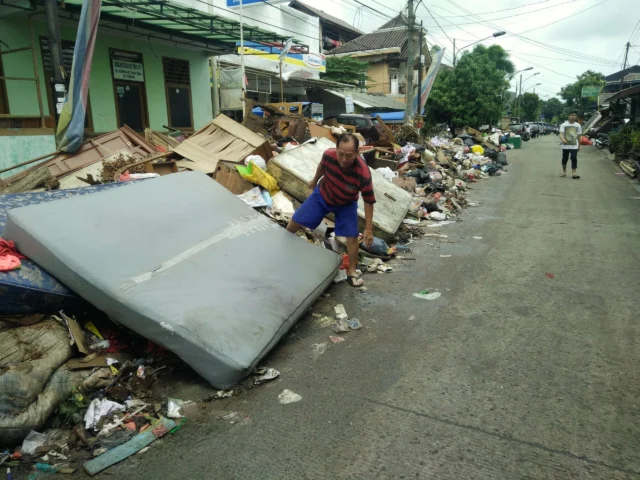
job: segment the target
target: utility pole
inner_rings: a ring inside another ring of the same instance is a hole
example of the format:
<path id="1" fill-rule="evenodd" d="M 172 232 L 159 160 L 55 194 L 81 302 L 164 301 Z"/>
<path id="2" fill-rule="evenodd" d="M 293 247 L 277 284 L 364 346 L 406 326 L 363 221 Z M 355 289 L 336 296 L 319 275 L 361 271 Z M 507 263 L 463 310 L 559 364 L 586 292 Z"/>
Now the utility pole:
<path id="1" fill-rule="evenodd" d="M 407 29 L 408 33 L 407 48 L 407 57 L 406 68 L 407 76 L 406 89 L 405 123 L 411 123 L 413 115 L 412 113 L 413 95 L 413 69 L 415 57 L 414 40 L 414 27 L 415 23 L 414 4 L 413 0 L 408 0 L 408 24 Z"/>
<path id="2" fill-rule="evenodd" d="M 623 70 L 620 77 L 619 92 L 622 88 L 623 81 L 624 75 L 624 71 L 626 68 L 628 58 L 628 54 L 630 46 L 630 42 L 627 42 L 626 47 Z"/>
<path id="3" fill-rule="evenodd" d="M 453 44 L 453 65 L 455 68 L 456 64 L 456 45 L 455 41 L 456 43 L 455 37 L 452 42 Z"/>
<path id="4" fill-rule="evenodd" d="M 57 5 L 57 0 L 45 0 L 45 10 L 50 52 L 53 70 L 53 79 L 54 105 L 55 111 L 51 112 L 56 120 L 56 124 L 66 97 L 66 87 L 65 83 L 66 75 L 63 68 L 62 57 L 62 49 L 59 23 Z"/>
<path id="5" fill-rule="evenodd" d="M 520 86 L 519 88 L 520 92 L 520 97 L 519 96 L 518 99 L 518 110 L 521 108 L 521 103 L 522 99 L 520 98 L 521 96 L 522 98 L 522 74 L 520 74 Z M 519 113 L 520 113 L 519 111 L 518 112 Z M 520 120 L 520 117 L 519 118 Z"/>
<path id="6" fill-rule="evenodd" d="M 423 21 L 421 20 L 420 28 L 419 41 L 419 53 L 418 76 L 418 108 L 417 115 L 422 115 L 421 106 L 421 96 L 422 92 L 421 90 L 423 78 L 423 47 Z"/>

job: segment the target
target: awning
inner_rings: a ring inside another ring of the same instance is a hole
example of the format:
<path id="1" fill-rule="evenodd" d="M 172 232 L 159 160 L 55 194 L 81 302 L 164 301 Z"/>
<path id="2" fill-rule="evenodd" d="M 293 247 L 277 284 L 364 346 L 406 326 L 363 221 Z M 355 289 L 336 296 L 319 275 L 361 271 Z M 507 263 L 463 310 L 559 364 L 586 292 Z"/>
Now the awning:
<path id="1" fill-rule="evenodd" d="M 358 105 L 365 109 L 378 109 L 380 108 L 394 110 L 404 110 L 405 106 L 404 103 L 396 101 L 394 98 L 383 95 L 375 95 L 354 91 L 346 93 L 352 97 L 354 104 Z M 332 90 L 327 90 L 327 92 L 342 98 L 345 98 L 345 94 Z"/>
<path id="2" fill-rule="evenodd" d="M 632 96 L 636 95 L 640 95 L 640 86 L 635 86 L 637 87 L 633 87 L 625 89 L 608 98 L 607 101 L 608 105 L 617 100 L 623 99 Z"/>
<path id="3" fill-rule="evenodd" d="M 240 25 L 239 21 L 212 14 L 165 0 L 134 1 L 110 0 L 102 0 L 101 17 L 100 25 L 112 29 L 133 34 L 152 31 L 156 34 L 148 37 L 197 47 L 216 55 L 237 53 L 240 36 Z M 278 34 L 258 27 L 259 19 L 253 19 L 249 11 L 249 15 L 245 15 L 243 29 L 245 42 L 255 42 L 272 47 L 275 53 L 279 53 L 282 45 L 289 37 Z M 83 0 L 63 0 L 64 7 L 59 7 L 60 17 L 70 16 L 77 19 L 75 13 L 79 14 Z M 293 48 L 303 52 L 308 52 L 308 46 L 293 38 Z M 43 0 L 38 0 L 39 5 L 43 4 Z"/>

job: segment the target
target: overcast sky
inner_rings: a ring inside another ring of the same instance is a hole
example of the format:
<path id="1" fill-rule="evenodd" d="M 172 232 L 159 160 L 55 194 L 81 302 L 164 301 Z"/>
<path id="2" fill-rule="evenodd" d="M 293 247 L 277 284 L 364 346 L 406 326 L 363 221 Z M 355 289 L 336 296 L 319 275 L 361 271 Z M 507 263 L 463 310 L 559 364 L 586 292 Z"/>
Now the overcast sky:
<path id="1" fill-rule="evenodd" d="M 532 91 L 535 84 L 542 83 L 534 90 L 546 99 L 558 94 L 561 87 L 575 80 L 575 76 L 590 68 L 606 75 L 622 69 L 624 45 L 631 39 L 628 64 L 633 65 L 640 63 L 640 26 L 636 29 L 635 40 L 630 37 L 640 19 L 638 0 L 496 0 L 489 2 L 480 2 L 469 0 L 426 0 L 416 11 L 417 21 L 423 20 L 428 32 L 428 42 L 446 47 L 445 62 L 451 64 L 452 41 L 454 37 L 458 49 L 501 30 L 509 32 L 504 36 L 482 42 L 486 45 L 497 43 L 507 50 L 518 70 L 531 66 L 535 69 L 523 73 L 523 80 L 535 72 L 540 73 L 523 83 L 524 91 Z M 362 6 L 355 0 L 301 0 L 340 18 L 366 32 L 373 31 L 404 8 L 406 13 L 406 0 L 360 0 L 361 3 L 376 9 L 378 14 Z M 435 19 L 428 13 L 425 4 Z"/>

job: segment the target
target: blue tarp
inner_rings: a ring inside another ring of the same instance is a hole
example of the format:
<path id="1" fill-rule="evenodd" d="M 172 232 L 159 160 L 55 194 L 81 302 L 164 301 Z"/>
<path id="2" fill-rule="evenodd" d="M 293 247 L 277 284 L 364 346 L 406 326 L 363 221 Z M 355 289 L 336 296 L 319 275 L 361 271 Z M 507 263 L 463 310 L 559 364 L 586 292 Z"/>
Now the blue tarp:
<path id="1" fill-rule="evenodd" d="M 264 112 L 260 107 L 256 107 L 252 109 L 252 113 L 260 117 L 264 116 Z M 290 111 L 293 112 L 297 110 L 297 107 L 290 107 Z M 312 102 L 298 102 L 301 103 L 305 106 L 310 104 Z"/>
<path id="2" fill-rule="evenodd" d="M 395 111 L 391 112 L 374 113 L 370 115 L 373 117 L 379 116 L 384 122 L 402 122 L 404 119 L 404 111 Z"/>

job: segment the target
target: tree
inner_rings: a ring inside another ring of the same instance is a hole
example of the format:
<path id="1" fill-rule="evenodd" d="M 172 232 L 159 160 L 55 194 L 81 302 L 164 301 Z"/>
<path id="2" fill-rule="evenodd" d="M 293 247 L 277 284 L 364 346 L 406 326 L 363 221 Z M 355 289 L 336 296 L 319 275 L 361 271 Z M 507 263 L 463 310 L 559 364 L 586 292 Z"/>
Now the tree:
<path id="1" fill-rule="evenodd" d="M 541 103 L 539 96 L 535 93 L 525 92 L 523 95 L 521 100 L 524 117 L 527 121 L 537 121 L 539 118 Z"/>
<path id="2" fill-rule="evenodd" d="M 349 84 L 358 85 L 366 80 L 371 80 L 367 75 L 369 64 L 346 56 L 344 57 L 327 56 L 326 73 L 321 73 L 321 77 L 327 80 Z"/>
<path id="3" fill-rule="evenodd" d="M 541 103 L 541 113 L 544 117 L 545 121 L 555 123 L 553 120 L 558 119 L 563 115 L 565 109 L 565 105 L 558 99 L 553 97 Z"/>
<path id="4" fill-rule="evenodd" d="M 431 91 L 427 105 L 427 121 L 432 124 L 441 123 L 446 123 L 453 129 L 458 125 L 467 125 L 476 127 L 486 124 L 495 124 L 502 114 L 504 102 L 504 94 L 508 86 L 505 73 L 513 72 L 514 66 L 508 59 L 507 53 L 499 46 L 486 47 L 478 46 L 471 52 L 465 52 L 460 58 L 455 69 L 439 72 Z"/>
<path id="5" fill-rule="evenodd" d="M 579 116 L 584 117 L 586 112 L 589 108 L 589 104 L 592 104 L 598 98 L 592 97 L 582 97 L 582 87 L 599 86 L 604 86 L 606 82 L 603 74 L 589 70 L 588 70 L 577 77 L 577 81 L 573 83 L 569 84 L 562 88 L 560 94 L 561 98 L 565 100 L 567 108 L 578 110 Z"/>

